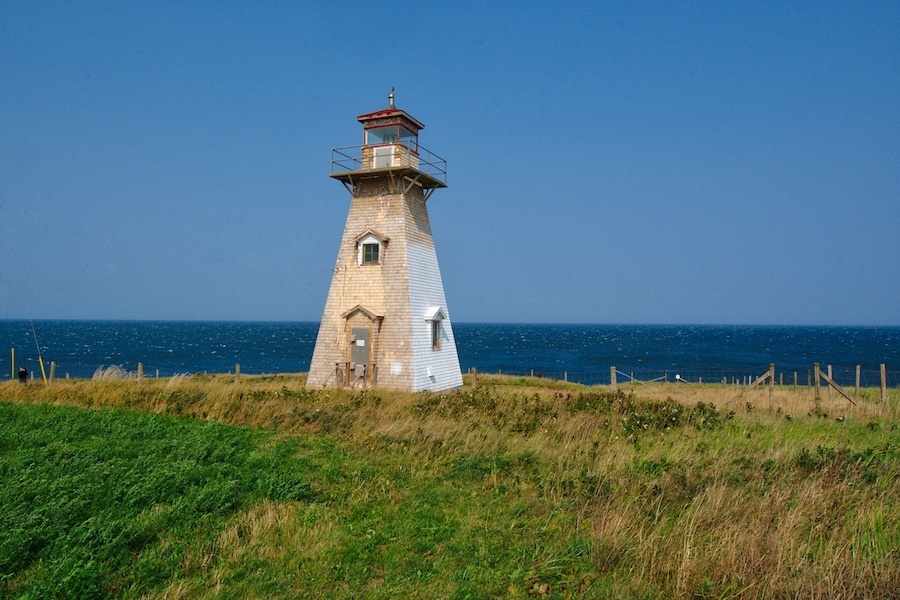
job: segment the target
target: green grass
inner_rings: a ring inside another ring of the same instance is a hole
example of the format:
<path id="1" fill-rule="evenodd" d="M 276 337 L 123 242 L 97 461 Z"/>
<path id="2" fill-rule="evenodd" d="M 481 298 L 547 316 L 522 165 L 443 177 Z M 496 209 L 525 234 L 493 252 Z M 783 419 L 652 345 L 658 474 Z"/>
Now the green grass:
<path id="1" fill-rule="evenodd" d="M 312 499 L 307 466 L 292 458 L 297 442 L 285 438 L 273 443 L 273 435 L 236 427 L 115 410 L 88 411 L 64 407 L 0 404 L 0 532 L 0 591 L 26 597 L 95 597 L 151 589 L 168 581 L 177 571 L 186 551 L 193 545 L 209 543 L 230 517 L 261 499 L 307 501 Z"/>
<path id="2" fill-rule="evenodd" d="M 52 387 L 8 385 L 0 393 L 0 499 L 0 531 L 15 532 L 0 539 L 0 597 L 49 597 L 570 598 L 888 597 L 900 587 L 900 430 L 894 408 L 872 407 L 825 417 L 727 410 L 704 393 L 702 402 L 655 400 L 590 388 L 532 389 L 497 379 L 474 390 L 436 394 L 305 390 L 302 380 L 209 377 L 153 382 L 60 382 Z"/>

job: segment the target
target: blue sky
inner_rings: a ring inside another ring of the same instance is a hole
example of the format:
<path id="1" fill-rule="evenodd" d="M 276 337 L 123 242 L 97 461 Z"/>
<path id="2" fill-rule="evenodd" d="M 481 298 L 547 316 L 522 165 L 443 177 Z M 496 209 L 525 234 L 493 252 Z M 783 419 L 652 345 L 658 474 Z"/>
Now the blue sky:
<path id="1" fill-rule="evenodd" d="M 428 202 L 450 312 L 455 321 L 646 323 L 900 325 L 900 44 L 900 4 L 895 2 L 437 3 L 235 3 L 25 2 L 9 0 L 0 4 L 0 294 L 4 317 L 91 319 L 319 320 L 350 199 L 341 184 L 328 178 L 330 147 L 360 143 L 359 114 L 384 107 L 391 86 L 397 86 L 397 105 L 425 123 L 420 143 L 448 160 L 448 185 Z"/>

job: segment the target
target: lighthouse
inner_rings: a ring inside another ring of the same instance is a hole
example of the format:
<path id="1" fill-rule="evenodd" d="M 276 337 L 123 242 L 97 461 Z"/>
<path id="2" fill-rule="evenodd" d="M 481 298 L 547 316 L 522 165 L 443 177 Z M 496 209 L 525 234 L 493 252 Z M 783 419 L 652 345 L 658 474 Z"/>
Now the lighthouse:
<path id="1" fill-rule="evenodd" d="M 308 387 L 384 388 L 411 391 L 438 391 L 462 387 L 462 379 L 450 316 L 444 292 L 426 204 L 436 190 L 446 187 L 446 161 L 420 145 L 418 135 L 425 125 L 395 106 L 393 88 L 385 108 L 356 117 L 362 126 L 363 144 L 332 149 L 330 176 L 342 183 L 352 198 L 319 330 L 307 383 Z"/>

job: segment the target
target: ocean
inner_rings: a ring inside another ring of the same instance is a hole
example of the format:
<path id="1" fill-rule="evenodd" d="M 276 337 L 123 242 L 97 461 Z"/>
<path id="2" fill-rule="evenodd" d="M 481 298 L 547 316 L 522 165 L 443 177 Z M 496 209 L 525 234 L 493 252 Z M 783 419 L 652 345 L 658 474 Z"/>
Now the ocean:
<path id="1" fill-rule="evenodd" d="M 715 381 L 761 375 L 772 362 L 788 383 L 797 371 L 803 384 L 814 363 L 832 366 L 834 377 L 845 386 L 854 384 L 856 365 L 860 365 L 862 386 L 880 386 L 879 364 L 886 364 L 889 386 L 900 386 L 900 327 L 822 327 L 764 326 L 495 324 L 453 323 L 462 370 L 540 376 L 593 384 L 609 383 L 611 366 L 627 376 L 647 381 L 658 378 Z M 70 321 L 34 321 L 7 320 L 0 322 L 0 343 L 7 341 L 7 350 L 0 354 L 0 378 L 11 378 L 11 348 L 15 349 L 16 363 L 40 377 L 38 347 L 48 370 L 51 361 L 56 363 L 56 377 L 89 377 L 100 367 L 118 366 L 133 372 L 141 362 L 146 377 L 181 374 L 234 372 L 236 362 L 244 374 L 306 372 L 309 368 L 319 323 L 300 322 Z"/>

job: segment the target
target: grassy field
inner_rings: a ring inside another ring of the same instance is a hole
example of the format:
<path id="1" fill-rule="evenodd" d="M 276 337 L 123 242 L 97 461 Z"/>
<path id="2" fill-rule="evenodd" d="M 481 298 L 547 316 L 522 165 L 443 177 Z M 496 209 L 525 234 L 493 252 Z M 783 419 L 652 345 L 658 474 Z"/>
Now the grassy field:
<path id="1" fill-rule="evenodd" d="M 900 591 L 900 400 L 895 389 L 886 403 L 876 402 L 876 391 L 865 390 L 857 408 L 835 393 L 817 414 L 807 390 L 776 389 L 772 413 L 767 390 L 755 391 L 727 405 L 737 390 L 723 385 L 663 384 L 611 391 L 543 380 L 479 376 L 479 388 L 441 394 L 305 390 L 303 376 L 252 377 L 204 376 L 138 381 L 65 380 L 52 385 L 0 383 L 0 598 L 196 598 L 334 598 L 887 598 Z"/>

